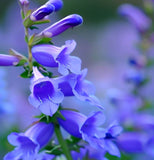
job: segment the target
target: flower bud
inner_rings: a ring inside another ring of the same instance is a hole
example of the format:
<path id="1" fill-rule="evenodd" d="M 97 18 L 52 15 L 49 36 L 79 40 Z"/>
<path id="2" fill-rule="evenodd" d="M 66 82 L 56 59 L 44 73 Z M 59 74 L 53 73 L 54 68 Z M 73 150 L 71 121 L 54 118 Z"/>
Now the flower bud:
<path id="1" fill-rule="evenodd" d="M 18 64 L 19 60 L 17 57 L 10 55 L 0 54 L 0 66 L 10 66 Z"/>
<path id="2" fill-rule="evenodd" d="M 60 34 L 61 33 L 68 29 L 76 26 L 81 24 L 83 21 L 82 17 L 81 16 L 76 14 L 71 14 L 73 15 L 70 15 L 64 18 L 52 25 L 41 32 L 40 35 L 44 35 L 46 37 L 53 37 Z"/>
<path id="3" fill-rule="evenodd" d="M 62 8 L 63 2 L 60 0 L 51 0 L 49 1 L 36 10 L 31 14 L 30 19 L 33 21 L 41 20 L 42 19 L 46 16 L 52 13 L 52 12 L 60 10 Z"/>

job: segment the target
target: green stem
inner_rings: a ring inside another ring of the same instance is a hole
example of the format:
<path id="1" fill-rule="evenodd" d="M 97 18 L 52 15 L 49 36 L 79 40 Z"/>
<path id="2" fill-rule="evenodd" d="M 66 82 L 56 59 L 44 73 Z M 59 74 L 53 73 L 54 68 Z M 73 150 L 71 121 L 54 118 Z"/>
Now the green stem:
<path id="1" fill-rule="evenodd" d="M 60 130 L 60 126 L 57 124 L 55 124 L 55 132 L 60 145 L 61 145 L 63 152 L 65 155 L 67 159 L 68 160 L 73 160 L 70 153 L 67 145 L 65 140 L 63 138 Z"/>
<path id="2" fill-rule="evenodd" d="M 33 67 L 32 62 L 32 56 L 31 47 L 27 42 L 28 48 L 28 57 L 29 63 L 30 71 L 32 71 L 32 65 Z M 25 29 L 25 35 L 29 41 L 29 34 L 27 26 Z"/>

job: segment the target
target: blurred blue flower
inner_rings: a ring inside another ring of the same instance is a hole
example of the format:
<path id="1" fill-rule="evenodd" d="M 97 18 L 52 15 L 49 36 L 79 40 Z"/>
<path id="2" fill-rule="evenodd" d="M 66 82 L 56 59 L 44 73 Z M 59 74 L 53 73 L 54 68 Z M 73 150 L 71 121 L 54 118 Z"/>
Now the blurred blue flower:
<path id="1" fill-rule="evenodd" d="M 64 43 L 66 44 L 61 47 L 59 47 L 52 45 L 45 44 L 41 45 L 37 45 L 32 48 L 32 54 L 34 58 L 35 58 L 37 62 L 45 66 L 52 67 L 58 67 L 58 71 L 63 75 L 68 75 L 70 70 L 73 73 L 79 74 L 81 69 L 81 61 L 78 57 L 72 56 L 70 56 L 71 52 L 75 49 L 76 43 L 74 40 L 69 40 Z"/>
<path id="2" fill-rule="evenodd" d="M 137 132 L 124 132 L 126 133 L 122 133 L 118 138 L 117 143 L 119 148 L 124 151 L 128 153 L 140 153 L 144 151 L 144 148 L 147 140 L 147 136 L 141 133 Z"/>
<path id="3" fill-rule="evenodd" d="M 152 23 L 150 18 L 145 15 L 143 11 L 136 7 L 130 4 L 124 4 L 120 6 L 118 10 L 118 13 L 121 15 L 126 17 L 139 31 L 143 32 L 147 30 L 151 25 L 151 23 Z"/>
<path id="4" fill-rule="evenodd" d="M 31 127 L 24 133 L 11 133 L 8 137 L 8 139 L 9 143 L 16 147 L 14 150 L 5 155 L 4 160 L 9 160 L 11 159 L 16 160 L 20 159 L 25 160 L 35 160 L 38 155 L 39 150 L 47 144 L 51 138 L 53 134 L 54 130 L 54 128 L 52 124 L 47 124 L 43 122 L 38 122 Z M 42 154 L 42 156 L 46 156 L 44 155 Z"/>
<path id="5" fill-rule="evenodd" d="M 39 35 L 42 35 L 46 37 L 52 37 L 56 36 L 60 34 L 66 30 L 70 28 L 72 28 L 76 26 L 81 24 L 83 21 L 82 17 L 81 16 L 76 14 L 71 14 L 73 15 L 70 15 L 64 18 L 50 26 L 41 32 Z"/>
<path id="6" fill-rule="evenodd" d="M 59 103 L 61 103 L 64 97 L 63 93 L 58 89 L 58 85 L 56 81 L 47 77 L 45 77 L 40 73 L 36 67 L 33 67 L 33 71 L 34 77 L 31 81 L 31 85 L 30 87 L 31 91 L 31 95 L 29 97 L 29 101 L 34 107 L 39 108 L 40 111 L 45 114 L 48 115 L 52 116 L 57 110 L 59 106 Z"/>
<path id="7" fill-rule="evenodd" d="M 95 90 L 94 86 L 93 85 L 90 81 L 85 80 L 85 76 L 87 75 L 87 69 L 83 69 L 80 74 L 70 74 L 66 76 L 62 76 L 55 79 L 58 81 L 59 87 L 65 96 L 75 96 L 79 99 L 83 101 L 86 101 L 93 105 L 95 105 L 101 108 L 101 109 L 103 108 L 101 104 L 96 96 L 94 96 Z"/>

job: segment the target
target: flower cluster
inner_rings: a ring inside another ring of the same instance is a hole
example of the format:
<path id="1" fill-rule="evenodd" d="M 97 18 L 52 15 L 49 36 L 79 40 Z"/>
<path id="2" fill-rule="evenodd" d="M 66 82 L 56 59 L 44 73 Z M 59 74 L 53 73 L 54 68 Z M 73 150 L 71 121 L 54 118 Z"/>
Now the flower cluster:
<path id="1" fill-rule="evenodd" d="M 154 116 L 152 115 L 153 111 L 152 109 L 153 105 L 153 101 L 149 98 L 151 93 L 146 94 L 145 92 L 148 85 L 153 77 L 148 73 L 153 65 L 153 56 L 149 55 L 149 51 L 153 46 L 151 37 L 153 33 L 151 29 L 153 24 L 149 14 L 149 16 L 144 13 L 150 11 L 145 9 L 144 11 L 130 4 L 124 4 L 119 7 L 118 11 L 120 15 L 128 19 L 129 21 L 134 27 L 141 38 L 140 43 L 138 49 L 141 52 L 137 55 L 134 55 L 134 57 L 130 57 L 129 64 L 130 70 L 125 74 L 125 78 L 126 82 L 129 82 L 130 87 L 126 94 L 123 90 L 123 92 L 119 90 L 111 90 L 109 94 L 108 94 L 112 104 L 116 105 L 117 113 L 117 117 L 124 129 L 124 131 L 118 138 L 118 145 L 121 150 L 128 154 L 144 155 L 147 159 L 153 159 L 154 156 L 153 151 L 153 136 Z M 145 1 L 145 5 L 149 2 Z M 133 155 L 132 158 L 133 160 Z"/>
<path id="2" fill-rule="evenodd" d="M 25 71 L 19 76 L 25 78 L 30 78 L 30 94 L 28 99 L 30 104 L 41 112 L 41 116 L 37 116 L 38 120 L 28 129 L 23 133 L 12 132 L 8 137 L 8 140 L 11 145 L 16 146 L 14 150 L 5 155 L 4 160 L 13 160 L 17 159 L 30 160 L 51 160 L 59 156 L 64 155 L 68 160 L 77 159 L 84 159 L 84 158 L 101 160 L 105 159 L 105 154 L 108 153 L 115 156 L 120 157 L 120 151 L 116 145 L 118 137 L 122 130 L 122 129 L 117 122 L 113 122 L 107 128 L 103 127 L 105 119 L 103 112 L 103 108 L 99 100 L 95 95 L 95 89 L 92 83 L 85 79 L 87 73 L 87 69 L 81 69 L 81 62 L 80 58 L 70 55 L 74 50 L 76 46 L 76 42 L 73 40 L 68 40 L 60 47 L 55 45 L 51 42 L 51 38 L 60 34 L 66 30 L 81 24 L 84 21 L 80 15 L 74 14 L 68 16 L 53 24 L 39 33 L 29 34 L 29 30 L 37 29 L 36 25 L 50 22 L 48 15 L 62 9 L 63 3 L 61 0 L 50 0 L 39 8 L 33 11 L 29 9 L 29 0 L 19 0 L 21 8 L 21 13 L 25 30 L 25 37 L 28 47 L 28 57 L 26 57 L 14 50 L 10 51 L 11 55 L 0 55 L 0 66 L 8 66 L 12 65 L 17 66 L 23 66 Z M 99 111 L 93 112 L 88 116 L 76 111 L 72 108 L 68 109 L 63 107 L 62 104 L 64 98 L 73 96 L 82 101 L 85 101 L 94 106 L 98 107 Z M 71 135 L 70 138 L 64 139 L 61 132 L 60 127 L 62 127 Z M 57 68 L 59 75 L 54 75 L 44 67 Z M 55 133 L 60 144 L 54 142 L 50 142 L 54 133 Z"/>

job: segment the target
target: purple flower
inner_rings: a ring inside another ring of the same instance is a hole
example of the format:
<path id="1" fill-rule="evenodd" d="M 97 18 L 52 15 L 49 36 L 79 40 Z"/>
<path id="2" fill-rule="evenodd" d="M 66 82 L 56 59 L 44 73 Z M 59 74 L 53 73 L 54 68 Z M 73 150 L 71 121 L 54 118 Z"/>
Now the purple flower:
<path id="1" fill-rule="evenodd" d="M 80 160 L 85 158 L 85 157 L 89 159 L 102 160 L 106 160 L 108 159 L 104 157 L 104 156 L 106 152 L 103 152 L 101 148 L 100 150 L 98 149 L 92 148 L 91 146 L 87 145 L 85 146 L 83 147 L 85 148 L 80 148 L 80 152 L 73 151 L 71 152 L 73 159 L 73 160 L 77 160 L 81 159 Z"/>
<path id="2" fill-rule="evenodd" d="M 0 54 L 0 66 L 10 66 L 17 65 L 19 61 L 20 60 L 16 57 L 12 55 L 10 55 Z"/>
<path id="3" fill-rule="evenodd" d="M 87 117 L 84 115 L 78 112 L 73 111 L 69 110 L 62 110 L 60 111 L 63 116 L 64 116 L 65 120 L 59 118 L 58 121 L 61 126 L 68 132 L 72 135 L 79 138 L 82 138 L 82 136 L 79 130 L 79 129 L 86 119 Z"/>
<path id="4" fill-rule="evenodd" d="M 81 138 L 89 143 L 91 147 L 96 148 L 94 149 L 101 150 L 103 155 L 107 150 L 110 154 L 120 157 L 120 153 L 117 147 L 112 141 L 114 141 L 121 131 L 121 127 L 119 125 L 115 124 L 110 125 L 108 129 L 105 129 L 101 127 L 104 122 L 105 119 L 103 113 L 99 111 L 94 113 L 88 117 L 87 117 L 82 114 L 77 112 L 71 111 L 62 110 L 61 112 L 65 119 L 65 120 L 59 118 L 58 120 L 60 125 L 67 131 L 74 136 Z"/>
<path id="5" fill-rule="evenodd" d="M 11 159 L 16 160 L 20 159 L 25 160 L 35 160 L 38 155 L 39 150 L 48 143 L 51 138 L 53 134 L 54 128 L 52 124 L 47 124 L 43 122 L 40 122 L 35 124 L 24 133 L 11 133 L 8 137 L 8 139 L 9 143 L 16 147 L 13 151 L 9 152 L 4 158 L 4 160 L 9 160 Z"/>
<path id="6" fill-rule="evenodd" d="M 79 99 L 83 101 L 87 101 L 93 105 L 95 105 L 101 108 L 102 110 L 102 107 L 98 99 L 94 96 L 95 90 L 95 89 L 92 83 L 84 79 L 87 73 L 87 69 L 83 69 L 80 74 L 69 74 L 69 75 L 56 78 L 59 84 L 59 88 L 60 88 L 64 95 L 65 96 L 74 96 L 74 95 Z"/>
<path id="7" fill-rule="evenodd" d="M 100 127 L 104 122 L 104 116 L 102 112 L 98 111 L 99 112 L 94 113 L 88 117 L 86 121 L 84 123 L 81 128 L 81 133 L 84 140 L 88 142 L 91 146 L 97 149 L 101 149 L 101 148 L 108 152 L 112 155 L 114 155 L 120 157 L 120 153 L 118 148 L 117 147 L 113 142 L 120 133 L 122 130 L 122 129 L 119 125 L 114 123 L 110 125 L 108 129 L 106 131 L 104 128 Z"/>
<path id="8" fill-rule="evenodd" d="M 63 2 L 60 0 L 50 0 L 42 6 L 36 10 L 31 14 L 30 19 L 33 21 L 41 20 L 42 19 L 46 16 L 50 14 L 54 11 L 57 11 L 61 9 L 63 5 Z"/>
<path id="9" fill-rule="evenodd" d="M 76 74 L 80 73 L 81 67 L 81 61 L 78 57 L 72 56 L 70 56 L 71 52 L 75 49 L 76 43 L 74 40 L 69 40 L 64 43 L 66 44 L 61 47 L 59 47 L 52 45 L 45 44 L 39 45 L 37 45 L 32 48 L 32 54 L 34 58 L 35 58 L 37 62 L 45 66 L 50 67 L 58 67 L 58 71 L 63 75 L 68 75 L 70 70 L 72 73 L 76 73 Z"/>
<path id="10" fill-rule="evenodd" d="M 128 19 L 138 30 L 142 32 L 146 30 L 150 27 L 151 23 L 151 20 L 138 8 L 130 4 L 124 4 L 120 6 L 118 10 L 119 14 L 128 18 Z"/>
<path id="11" fill-rule="evenodd" d="M 42 31 L 39 35 L 42 35 L 46 37 L 53 37 L 60 34 L 61 33 L 70 28 L 72 28 L 76 26 L 81 24 L 83 21 L 82 17 L 81 16 L 76 14 L 71 14 L 73 15 L 70 15 L 62 19 L 49 27 Z"/>
<path id="12" fill-rule="evenodd" d="M 138 86 L 142 84 L 145 80 L 145 77 L 143 73 L 136 70 L 129 70 L 126 75 L 125 77 L 126 81 L 131 82 L 135 85 Z"/>
<path id="13" fill-rule="evenodd" d="M 145 143 L 147 138 L 146 137 L 146 136 L 140 133 L 134 132 L 128 132 L 121 134 L 118 138 L 117 143 L 119 148 L 124 151 L 130 153 L 139 153 L 143 152 Z"/>
<path id="14" fill-rule="evenodd" d="M 44 77 L 38 70 L 35 66 L 33 69 L 34 78 L 32 79 L 30 88 L 31 90 L 31 94 L 29 97 L 29 101 L 34 107 L 39 108 L 41 112 L 47 115 L 48 115 L 52 116 L 57 110 L 59 106 L 59 103 L 61 103 L 64 97 L 62 92 L 60 91 L 59 91 L 57 82 L 53 79 L 49 79 L 48 77 Z"/>

